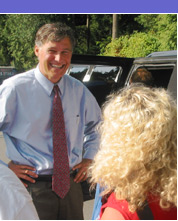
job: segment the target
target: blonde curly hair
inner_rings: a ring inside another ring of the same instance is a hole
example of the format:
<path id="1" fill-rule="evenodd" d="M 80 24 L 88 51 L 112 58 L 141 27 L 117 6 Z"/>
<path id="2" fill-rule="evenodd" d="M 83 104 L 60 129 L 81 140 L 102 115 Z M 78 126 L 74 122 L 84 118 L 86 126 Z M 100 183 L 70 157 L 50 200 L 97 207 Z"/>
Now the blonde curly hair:
<path id="1" fill-rule="evenodd" d="M 158 196 L 160 200 L 160 207 L 167 208 L 173 205 L 177 206 L 177 106 L 174 100 L 165 89 L 159 88 L 150 88 L 135 84 L 123 89 L 119 93 L 111 95 L 104 106 L 103 113 L 103 121 L 100 127 L 101 139 L 100 148 L 94 159 L 93 163 L 89 170 L 91 174 L 91 182 L 98 183 L 105 189 L 103 195 L 108 193 L 114 191 L 117 199 L 126 199 L 129 203 L 129 208 L 132 212 L 143 207 L 148 193 Z"/>

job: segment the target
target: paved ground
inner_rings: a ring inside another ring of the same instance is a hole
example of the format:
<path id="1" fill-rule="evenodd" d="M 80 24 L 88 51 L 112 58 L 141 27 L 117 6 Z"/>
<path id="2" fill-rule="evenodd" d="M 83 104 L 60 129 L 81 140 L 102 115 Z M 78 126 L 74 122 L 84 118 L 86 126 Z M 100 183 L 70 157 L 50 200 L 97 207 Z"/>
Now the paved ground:
<path id="1" fill-rule="evenodd" d="M 95 200 L 91 200 L 84 203 L 84 219 L 87 220 L 91 220 L 92 216 L 93 207 L 94 201 Z"/>
<path id="2" fill-rule="evenodd" d="M 0 160 L 1 160 L 7 163 L 9 161 L 7 157 L 6 158 L 5 149 L 5 144 L 2 133 L 0 131 Z"/>
<path id="3" fill-rule="evenodd" d="M 91 201 L 86 201 L 84 204 L 84 219 L 87 220 L 91 220 L 93 207 L 94 200 L 89 200 Z M 10 160 L 6 157 L 5 150 L 5 144 L 4 139 L 2 133 L 0 133 L 0 159 L 7 163 Z"/>

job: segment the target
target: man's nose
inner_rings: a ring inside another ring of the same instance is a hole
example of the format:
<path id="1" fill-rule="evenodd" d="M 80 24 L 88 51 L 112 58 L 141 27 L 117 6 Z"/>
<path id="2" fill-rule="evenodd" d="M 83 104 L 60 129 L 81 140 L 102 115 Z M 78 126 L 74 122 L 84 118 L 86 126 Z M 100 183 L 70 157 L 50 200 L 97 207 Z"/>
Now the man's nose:
<path id="1" fill-rule="evenodd" d="M 62 57 L 60 53 L 57 53 L 55 56 L 55 60 L 59 62 L 61 60 L 61 56 Z"/>

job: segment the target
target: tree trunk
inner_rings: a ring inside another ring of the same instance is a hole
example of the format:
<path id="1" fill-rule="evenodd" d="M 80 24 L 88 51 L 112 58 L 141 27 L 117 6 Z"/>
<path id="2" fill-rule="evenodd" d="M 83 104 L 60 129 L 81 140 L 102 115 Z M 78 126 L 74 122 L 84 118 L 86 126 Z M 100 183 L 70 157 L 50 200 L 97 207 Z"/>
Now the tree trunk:
<path id="1" fill-rule="evenodd" d="M 119 37 L 118 30 L 118 14 L 113 14 L 113 18 L 112 33 L 112 39 L 115 39 Z"/>
<path id="2" fill-rule="evenodd" d="M 86 23 L 87 31 L 87 53 L 89 53 L 90 43 L 90 17 L 88 13 L 87 16 L 87 25 Z"/>

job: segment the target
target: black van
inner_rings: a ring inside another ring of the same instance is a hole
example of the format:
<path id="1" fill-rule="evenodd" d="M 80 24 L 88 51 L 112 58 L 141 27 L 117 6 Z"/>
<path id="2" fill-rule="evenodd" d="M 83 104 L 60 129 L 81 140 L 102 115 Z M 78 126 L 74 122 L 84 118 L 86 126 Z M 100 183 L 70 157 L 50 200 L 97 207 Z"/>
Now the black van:
<path id="1" fill-rule="evenodd" d="M 140 67 L 144 67 L 152 73 L 155 82 L 155 86 L 160 87 L 169 88 L 177 98 L 177 51 L 166 51 L 164 52 L 155 52 L 150 54 L 146 57 L 142 58 L 127 58 L 115 57 L 101 56 L 79 55 L 73 54 L 71 64 L 67 73 L 68 74 L 80 80 L 86 85 L 96 98 L 100 106 L 102 105 L 106 98 L 111 92 L 119 89 L 127 85 L 133 73 L 136 69 Z"/>
<path id="2" fill-rule="evenodd" d="M 75 55 L 75 53 L 72 57 L 71 65 L 70 66 L 67 73 L 68 74 L 76 78 L 84 83 L 93 94 L 101 107 L 106 98 L 108 94 L 112 91 L 124 86 L 126 79 L 131 68 L 134 60 L 133 58 L 124 58 L 116 57 L 102 56 L 80 55 Z"/>

